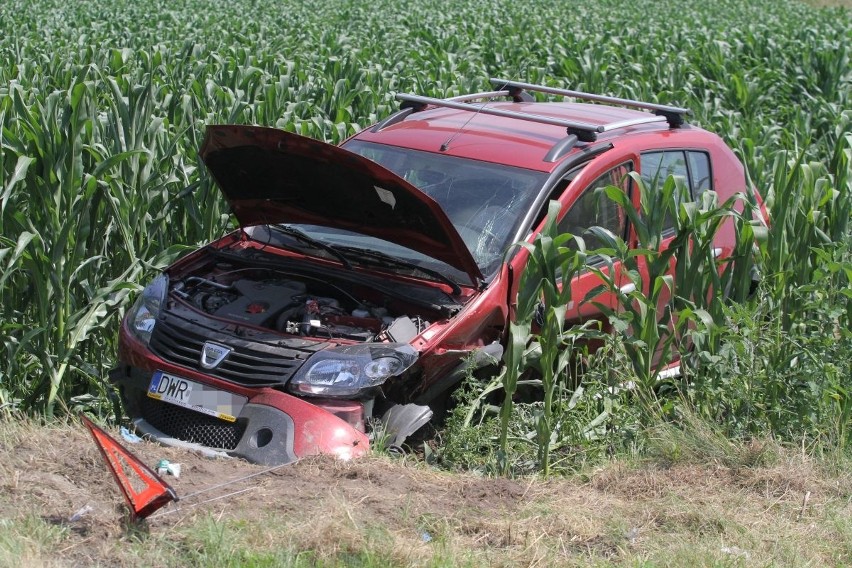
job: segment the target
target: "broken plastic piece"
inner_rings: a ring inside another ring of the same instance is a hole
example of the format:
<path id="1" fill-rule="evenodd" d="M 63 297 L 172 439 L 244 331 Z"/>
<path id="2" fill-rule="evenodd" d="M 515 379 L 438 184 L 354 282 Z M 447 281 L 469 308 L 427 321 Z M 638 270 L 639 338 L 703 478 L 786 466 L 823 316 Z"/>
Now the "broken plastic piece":
<path id="1" fill-rule="evenodd" d="M 388 437 L 387 443 L 389 447 L 397 446 L 401 446 L 404 441 L 432 418 L 433 414 L 432 410 L 427 406 L 412 404 L 394 405 L 386 411 L 382 418 L 385 431 Z"/>
<path id="2" fill-rule="evenodd" d="M 126 427 L 122 426 L 120 429 L 120 433 L 123 439 L 131 443 L 138 443 L 142 441 L 142 438 L 132 432 Z"/>
<path id="3" fill-rule="evenodd" d="M 165 481 L 116 440 L 82 414 L 81 419 L 90 431 L 129 506 L 132 520 L 143 519 L 170 502 L 179 500 L 176 493 Z"/>
<path id="4" fill-rule="evenodd" d="M 90 504 L 86 504 L 85 506 L 81 508 L 68 518 L 68 522 L 76 522 L 83 518 L 86 515 L 94 510 Z"/>
<path id="5" fill-rule="evenodd" d="M 176 464 L 172 463 L 165 459 L 161 459 L 158 463 L 156 467 L 157 474 L 161 476 L 169 474 L 175 476 L 173 477 L 179 478 L 181 470 L 181 464 Z"/>

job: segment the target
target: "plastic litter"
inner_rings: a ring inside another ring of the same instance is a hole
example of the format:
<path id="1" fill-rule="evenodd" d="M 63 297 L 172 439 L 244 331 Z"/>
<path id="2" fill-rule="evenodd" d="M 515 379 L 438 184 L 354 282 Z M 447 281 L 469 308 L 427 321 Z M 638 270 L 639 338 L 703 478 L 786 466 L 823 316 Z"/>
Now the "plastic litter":
<path id="1" fill-rule="evenodd" d="M 422 542 L 427 543 L 432 541 L 432 537 L 429 532 L 423 531 L 420 534 L 420 535 Z"/>
<path id="2" fill-rule="evenodd" d="M 181 464 L 172 463 L 165 459 L 161 459 L 157 464 L 156 469 L 158 475 L 165 475 L 170 474 L 179 479 L 181 471 Z"/>
<path id="3" fill-rule="evenodd" d="M 724 546 L 719 550 L 723 553 L 728 554 L 735 557 L 742 557 L 746 559 L 750 558 L 749 552 L 738 547 L 734 546 L 730 547 Z"/>
<path id="4" fill-rule="evenodd" d="M 131 443 L 138 443 L 142 441 L 142 438 L 132 432 L 126 427 L 122 426 L 120 429 L 120 433 L 123 439 Z"/>
<path id="5" fill-rule="evenodd" d="M 68 521 L 73 523 L 78 521 L 86 515 L 94 510 L 92 506 L 88 504 L 81 508 L 68 518 Z"/>

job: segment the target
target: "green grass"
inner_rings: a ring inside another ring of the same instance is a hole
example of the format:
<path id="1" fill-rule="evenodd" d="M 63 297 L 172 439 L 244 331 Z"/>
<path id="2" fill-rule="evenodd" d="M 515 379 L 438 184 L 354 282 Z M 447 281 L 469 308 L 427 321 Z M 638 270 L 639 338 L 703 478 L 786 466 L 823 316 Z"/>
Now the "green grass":
<path id="1" fill-rule="evenodd" d="M 59 549 L 68 531 L 62 527 L 49 524 L 33 513 L 17 520 L 9 519 L 0 519 L 0 566 L 43 565 L 50 565 L 55 562 L 51 551 Z"/>

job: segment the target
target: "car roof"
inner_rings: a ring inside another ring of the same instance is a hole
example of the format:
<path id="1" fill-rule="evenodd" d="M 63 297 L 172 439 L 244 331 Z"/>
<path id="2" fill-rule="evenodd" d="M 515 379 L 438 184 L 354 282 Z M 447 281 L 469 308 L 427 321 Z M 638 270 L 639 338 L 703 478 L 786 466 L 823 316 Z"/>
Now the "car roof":
<path id="1" fill-rule="evenodd" d="M 565 158 L 584 149 L 589 143 L 580 142 L 568 149 L 555 160 L 549 161 L 545 159 L 554 147 L 569 136 L 565 127 L 531 121 L 508 116 L 497 116 L 476 112 L 477 105 L 470 110 L 431 107 L 411 114 L 401 120 L 383 128 L 368 129 L 353 137 L 360 140 L 485 161 L 547 172 L 551 171 Z M 604 127 L 621 122 L 655 118 L 650 112 L 599 104 L 560 102 L 491 102 L 486 105 L 490 109 L 541 116 L 588 124 L 595 127 Z M 671 132 L 671 127 L 664 121 L 632 125 L 596 134 L 597 141 L 611 141 L 628 136 Z"/>

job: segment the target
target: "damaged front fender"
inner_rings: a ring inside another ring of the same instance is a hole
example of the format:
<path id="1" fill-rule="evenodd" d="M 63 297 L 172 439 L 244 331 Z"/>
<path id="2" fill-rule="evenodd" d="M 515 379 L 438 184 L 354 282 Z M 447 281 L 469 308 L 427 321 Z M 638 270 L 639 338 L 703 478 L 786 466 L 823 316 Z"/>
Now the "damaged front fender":
<path id="1" fill-rule="evenodd" d="M 400 447 L 404 441 L 429 421 L 433 415 L 433 411 L 427 406 L 411 404 L 395 405 L 386 411 L 382 418 L 382 424 L 383 432 L 386 438 L 384 442 L 387 447 Z"/>

